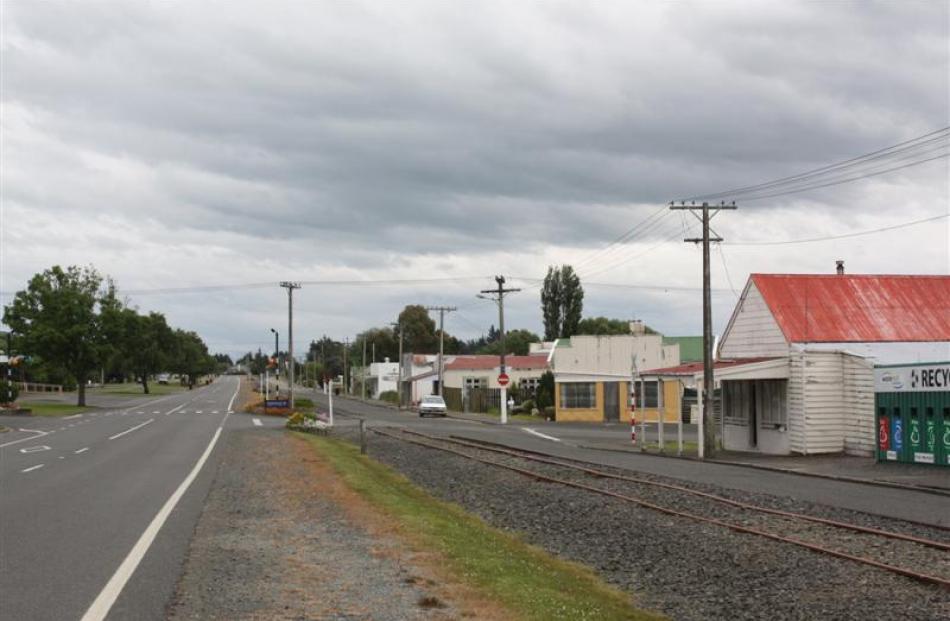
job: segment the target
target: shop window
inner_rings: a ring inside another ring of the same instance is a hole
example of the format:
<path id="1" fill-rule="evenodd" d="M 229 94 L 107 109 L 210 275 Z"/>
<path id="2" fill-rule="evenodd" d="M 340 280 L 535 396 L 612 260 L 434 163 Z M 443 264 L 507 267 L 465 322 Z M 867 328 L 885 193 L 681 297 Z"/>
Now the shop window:
<path id="1" fill-rule="evenodd" d="M 560 399 L 560 407 L 564 409 L 590 409 L 596 407 L 596 392 L 594 383 L 559 383 Z"/>
<path id="2" fill-rule="evenodd" d="M 769 425 L 782 426 L 787 424 L 787 413 L 786 388 L 787 382 L 783 380 L 760 380 L 755 382 L 756 406 L 756 411 L 761 425 L 765 426 Z"/>
<path id="3" fill-rule="evenodd" d="M 641 403 L 643 408 L 659 408 L 659 381 L 643 381 L 639 384 L 643 392 Z"/>

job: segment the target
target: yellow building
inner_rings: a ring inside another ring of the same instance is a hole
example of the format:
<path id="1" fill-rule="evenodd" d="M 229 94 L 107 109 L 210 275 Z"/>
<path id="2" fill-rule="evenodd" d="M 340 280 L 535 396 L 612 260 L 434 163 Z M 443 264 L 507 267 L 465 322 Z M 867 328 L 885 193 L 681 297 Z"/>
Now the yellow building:
<path id="1" fill-rule="evenodd" d="M 577 336 L 557 341 L 549 357 L 549 364 L 555 377 L 555 414 L 557 422 L 630 422 L 631 378 L 641 370 L 679 365 L 680 343 L 671 343 L 661 335 L 643 333 L 641 324 L 633 323 L 631 327 L 632 335 L 592 336 Z M 679 383 L 664 383 L 657 378 L 637 382 L 637 420 L 657 421 L 662 411 L 664 421 L 675 422 L 679 420 L 681 409 L 681 387 Z"/>

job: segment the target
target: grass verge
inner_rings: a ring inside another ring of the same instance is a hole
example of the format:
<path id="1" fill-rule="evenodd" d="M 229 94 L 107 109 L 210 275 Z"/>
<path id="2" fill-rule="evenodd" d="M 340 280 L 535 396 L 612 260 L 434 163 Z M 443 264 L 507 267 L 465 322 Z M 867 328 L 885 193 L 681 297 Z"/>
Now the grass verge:
<path id="1" fill-rule="evenodd" d="M 57 403 L 30 402 L 22 404 L 24 408 L 29 408 L 34 416 L 56 417 L 65 416 L 86 412 L 94 408 L 86 406 L 78 406 L 73 404 Z"/>
<path id="2" fill-rule="evenodd" d="M 357 448 L 343 441 L 297 433 L 310 442 L 316 452 L 328 460 L 350 488 L 394 519 L 402 533 L 420 547 L 435 551 L 445 559 L 449 570 L 510 610 L 521 620 L 654 620 L 663 617 L 632 607 L 630 596 L 604 583 L 589 568 L 559 559 L 487 524 L 454 505 L 438 500 L 386 466 L 360 455 Z"/>
<path id="3" fill-rule="evenodd" d="M 161 396 L 180 393 L 186 391 L 187 387 L 174 384 L 169 384 L 165 385 L 154 382 L 149 382 L 149 394 L 145 395 L 141 383 L 107 384 L 105 386 L 89 389 L 89 394 L 126 395 L 145 396 Z"/>

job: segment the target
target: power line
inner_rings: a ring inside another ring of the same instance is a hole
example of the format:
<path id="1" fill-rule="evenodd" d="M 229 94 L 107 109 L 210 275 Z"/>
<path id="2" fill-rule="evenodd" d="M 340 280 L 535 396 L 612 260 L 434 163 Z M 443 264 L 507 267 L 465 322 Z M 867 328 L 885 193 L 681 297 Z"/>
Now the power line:
<path id="1" fill-rule="evenodd" d="M 948 126 L 888 147 L 849 159 L 827 165 L 808 171 L 758 184 L 712 193 L 684 198 L 679 201 L 712 200 L 727 197 L 731 198 L 762 191 L 785 185 L 796 185 L 808 181 L 814 181 L 830 173 L 837 174 L 844 170 L 856 168 L 876 160 L 889 158 L 937 142 L 946 141 L 950 134 L 950 126 Z"/>
<path id="2" fill-rule="evenodd" d="M 761 246 L 784 245 L 834 240 L 862 236 L 904 228 L 949 217 L 950 214 L 942 214 L 922 219 L 874 229 L 843 234 L 806 239 L 790 240 L 767 241 L 725 242 L 727 245 L 736 246 Z"/>

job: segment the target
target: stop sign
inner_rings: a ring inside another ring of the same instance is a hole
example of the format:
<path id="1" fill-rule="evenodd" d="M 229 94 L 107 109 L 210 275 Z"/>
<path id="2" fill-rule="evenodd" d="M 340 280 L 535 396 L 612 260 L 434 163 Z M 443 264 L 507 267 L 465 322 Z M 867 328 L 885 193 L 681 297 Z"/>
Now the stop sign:
<path id="1" fill-rule="evenodd" d="M 503 387 L 508 385 L 509 381 L 509 377 L 506 373 L 502 373 L 498 376 L 497 380 L 498 384 Z"/>

